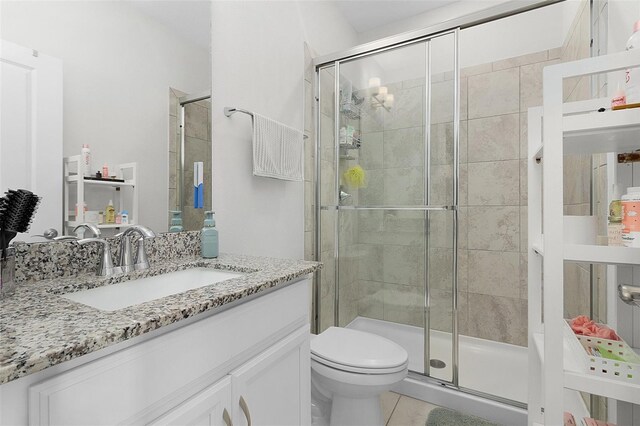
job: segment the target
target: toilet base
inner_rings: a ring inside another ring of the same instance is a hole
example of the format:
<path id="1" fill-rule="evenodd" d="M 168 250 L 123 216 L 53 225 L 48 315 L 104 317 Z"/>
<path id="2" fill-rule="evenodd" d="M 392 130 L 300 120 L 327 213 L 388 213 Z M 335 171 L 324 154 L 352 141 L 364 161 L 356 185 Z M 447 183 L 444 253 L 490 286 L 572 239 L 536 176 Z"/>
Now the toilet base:
<path id="1" fill-rule="evenodd" d="M 331 408 L 330 426 L 384 426 L 379 396 L 364 398 L 351 398 L 334 395 Z"/>

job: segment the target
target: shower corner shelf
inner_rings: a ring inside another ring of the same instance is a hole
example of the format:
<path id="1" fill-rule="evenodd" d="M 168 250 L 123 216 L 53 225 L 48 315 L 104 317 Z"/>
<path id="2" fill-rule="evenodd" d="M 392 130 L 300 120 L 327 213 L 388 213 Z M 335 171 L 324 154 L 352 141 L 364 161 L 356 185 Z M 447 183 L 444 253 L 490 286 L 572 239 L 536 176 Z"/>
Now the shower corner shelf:
<path id="1" fill-rule="evenodd" d="M 601 246 L 580 242 L 568 241 L 571 227 L 567 227 L 563 213 L 563 155 L 578 153 L 586 154 L 640 150 L 640 110 L 596 112 L 600 107 L 609 105 L 610 99 L 598 99 L 567 103 L 562 100 L 562 79 L 629 69 L 640 66 L 640 51 L 630 51 L 549 66 L 545 70 L 543 80 L 543 107 L 530 108 L 528 114 L 529 132 L 528 169 L 529 225 L 528 267 L 529 287 L 528 293 L 529 353 L 529 425 L 548 425 L 563 424 L 563 411 L 574 410 L 576 415 L 583 415 L 583 404 L 576 408 L 574 398 L 566 396 L 584 392 L 636 404 L 640 404 L 640 385 L 588 374 L 580 363 L 576 362 L 583 354 L 567 343 L 564 327 L 564 262 L 578 262 L 638 265 L 640 249 Z M 543 162 L 539 161 L 544 152 Z"/>

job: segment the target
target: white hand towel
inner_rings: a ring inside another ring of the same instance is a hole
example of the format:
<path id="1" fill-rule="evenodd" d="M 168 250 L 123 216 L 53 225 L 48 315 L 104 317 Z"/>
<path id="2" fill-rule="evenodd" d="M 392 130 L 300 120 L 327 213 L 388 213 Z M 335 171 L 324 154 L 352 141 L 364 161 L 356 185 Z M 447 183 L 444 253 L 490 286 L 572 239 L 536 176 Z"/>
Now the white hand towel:
<path id="1" fill-rule="evenodd" d="M 303 136 L 302 132 L 266 117 L 253 113 L 253 172 L 254 176 L 260 176 L 293 181 L 303 181 Z"/>

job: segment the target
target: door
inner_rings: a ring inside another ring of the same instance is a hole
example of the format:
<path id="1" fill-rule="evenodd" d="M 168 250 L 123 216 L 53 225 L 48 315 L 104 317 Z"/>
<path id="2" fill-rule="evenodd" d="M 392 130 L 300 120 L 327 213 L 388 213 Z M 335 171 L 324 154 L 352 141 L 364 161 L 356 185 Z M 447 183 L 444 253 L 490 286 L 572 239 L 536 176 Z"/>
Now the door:
<path id="1" fill-rule="evenodd" d="M 311 421 L 310 406 L 310 372 L 309 327 L 304 326 L 231 373 L 232 381 L 232 398 L 235 416 L 233 424 L 241 426 L 284 425 L 309 425 Z"/>
<path id="2" fill-rule="evenodd" d="M 221 425 L 232 426 L 230 409 L 231 405 L 231 376 L 226 377 L 215 383 L 163 416 L 150 424 L 153 426 L 175 425 L 188 426 L 216 426 Z"/>
<path id="3" fill-rule="evenodd" d="M 28 233 L 19 235 L 18 239 L 33 241 L 30 237 L 39 234 L 49 228 L 62 229 L 62 161 L 63 156 L 62 133 L 62 60 L 40 54 L 33 50 L 4 41 L 0 41 L 0 190 L 3 194 L 8 188 L 16 189 L 21 188 L 30 190 L 42 198 Z"/>
<path id="4" fill-rule="evenodd" d="M 320 274 L 319 333 L 331 324 L 377 334 L 396 342 L 408 351 L 411 371 L 456 384 L 458 307 L 456 282 L 458 199 L 458 118 L 459 86 L 456 79 L 456 32 L 447 33 L 356 57 L 340 60 L 319 70 L 318 146 L 319 170 L 319 209 L 318 255 L 324 266 Z"/>

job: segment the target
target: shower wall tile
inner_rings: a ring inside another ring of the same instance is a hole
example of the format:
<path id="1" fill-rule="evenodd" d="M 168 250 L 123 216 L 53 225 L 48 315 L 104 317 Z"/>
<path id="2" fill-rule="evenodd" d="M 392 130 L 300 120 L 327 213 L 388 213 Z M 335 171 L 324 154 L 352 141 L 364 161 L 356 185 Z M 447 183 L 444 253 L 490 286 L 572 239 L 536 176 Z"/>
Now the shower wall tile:
<path id="1" fill-rule="evenodd" d="M 424 181 L 422 168 L 417 168 L 404 168 L 384 169 L 384 205 L 422 205 L 424 198 Z"/>
<path id="2" fill-rule="evenodd" d="M 453 202 L 453 166 L 449 165 L 436 165 L 431 167 L 431 192 L 430 197 L 431 199 L 430 204 L 435 205 L 451 205 Z"/>
<path id="3" fill-rule="evenodd" d="M 460 335 L 470 335 L 469 330 L 469 294 L 465 291 L 458 291 L 458 331 Z"/>
<path id="4" fill-rule="evenodd" d="M 458 186 L 459 190 L 458 194 L 460 206 L 467 206 L 469 203 L 469 196 L 468 198 L 469 190 L 469 164 L 464 163 L 459 165 L 459 177 Z"/>
<path id="5" fill-rule="evenodd" d="M 512 160 L 508 161 L 483 162 L 479 163 L 469 163 L 468 168 L 468 199 L 469 205 L 518 205 L 520 200 L 519 168 L 520 168 L 519 160 Z"/>
<path id="6" fill-rule="evenodd" d="M 525 112 L 531 107 L 542 106 L 542 71 L 544 67 L 558 63 L 558 60 L 554 60 L 550 61 L 540 62 L 520 67 L 520 111 Z"/>
<path id="7" fill-rule="evenodd" d="M 430 216 L 429 231 L 429 247 L 434 248 L 447 248 L 451 249 L 453 246 L 453 217 L 451 213 L 452 212 L 445 211 L 441 212 L 432 212 Z"/>
<path id="8" fill-rule="evenodd" d="M 474 206 L 469 208 L 468 243 L 468 249 L 481 250 L 506 251 L 519 251 L 519 216 L 520 214 L 518 206 L 488 207 L 478 207 Z"/>
<path id="9" fill-rule="evenodd" d="M 305 98 L 304 109 L 304 130 L 307 132 L 311 132 L 313 123 L 313 107 L 314 102 L 308 102 L 309 99 L 313 100 L 313 88 L 311 82 L 305 80 L 304 85 L 304 94 Z"/>
<path id="10" fill-rule="evenodd" d="M 461 77 L 468 77 L 488 73 L 492 71 L 492 63 L 484 63 L 486 64 L 481 64 L 470 67 L 462 68 L 460 72 Z"/>
<path id="11" fill-rule="evenodd" d="M 453 147 L 454 135 L 453 122 L 436 124 L 431 126 L 430 140 L 431 154 L 431 165 L 448 165 L 453 164 Z"/>
<path id="12" fill-rule="evenodd" d="M 335 117 L 335 96 L 334 92 L 335 88 L 335 80 L 334 73 L 332 69 L 320 71 L 320 90 L 321 94 L 320 99 L 320 110 L 321 114 L 330 117 Z"/>
<path id="13" fill-rule="evenodd" d="M 423 307 L 424 293 L 424 287 L 400 285 L 384 282 L 384 320 L 404 324 L 420 327 L 424 327 L 424 311 Z"/>
<path id="14" fill-rule="evenodd" d="M 376 169 L 370 170 L 366 169 L 366 187 L 359 189 L 359 204 L 364 205 L 380 205 L 384 204 L 385 179 L 384 181 L 385 173 L 383 169 Z"/>
<path id="15" fill-rule="evenodd" d="M 468 162 L 468 120 L 463 120 L 465 121 L 460 121 L 459 126 L 459 163 L 463 164 Z"/>
<path id="16" fill-rule="evenodd" d="M 383 319 L 384 296 L 383 283 L 381 282 L 360 280 L 358 284 L 359 288 L 358 313 L 361 316 L 377 319 Z"/>
<path id="17" fill-rule="evenodd" d="M 548 50 L 537 52 L 516 57 L 510 58 L 495 62 L 492 65 L 492 70 L 497 71 L 509 68 L 518 67 L 525 65 L 532 64 L 545 61 L 548 59 Z"/>
<path id="18" fill-rule="evenodd" d="M 452 122 L 454 115 L 454 84 L 453 80 L 450 80 L 431 84 L 431 123 L 435 124 L 442 123 Z"/>
<path id="19" fill-rule="evenodd" d="M 528 158 L 528 113 L 523 111 L 520 115 L 520 134 L 519 139 L 520 143 L 519 148 L 519 158 L 524 159 Z"/>
<path id="20" fill-rule="evenodd" d="M 469 263 L 468 267 L 470 272 L 468 286 L 471 293 L 518 298 L 520 294 L 520 288 L 519 281 L 520 253 L 514 252 L 469 250 Z"/>
<path id="21" fill-rule="evenodd" d="M 187 104 L 185 108 L 185 135 L 188 137 L 204 140 L 209 140 L 208 120 L 209 121 L 208 115 L 209 109 L 202 106 L 197 103 Z"/>
<path id="22" fill-rule="evenodd" d="M 172 189 L 176 189 L 177 187 L 177 154 L 174 152 L 170 152 L 169 155 L 169 168 L 170 172 L 169 177 L 169 188 Z"/>
<path id="23" fill-rule="evenodd" d="M 451 332 L 453 323 L 452 290 L 435 289 L 430 290 L 430 296 L 429 325 L 431 329 L 446 332 Z"/>
<path id="24" fill-rule="evenodd" d="M 375 281 L 381 281 L 383 276 L 383 257 L 384 245 L 365 244 L 360 244 L 359 257 L 359 263 L 358 268 L 360 280 Z"/>
<path id="25" fill-rule="evenodd" d="M 468 80 L 468 97 L 469 119 L 472 119 L 519 112 L 519 70 L 515 68 L 472 76 Z"/>
<path id="26" fill-rule="evenodd" d="M 520 252 L 526 253 L 528 250 L 528 210 L 527 206 L 520 206 Z"/>
<path id="27" fill-rule="evenodd" d="M 525 206 L 528 204 L 528 173 L 527 160 L 520 160 L 519 165 L 519 176 L 520 198 L 520 205 Z"/>
<path id="28" fill-rule="evenodd" d="M 459 249 L 468 249 L 468 225 L 469 207 L 460 207 L 458 215 L 458 229 L 457 244 Z"/>
<path id="29" fill-rule="evenodd" d="M 520 299 L 527 300 L 528 298 L 528 254 L 525 252 L 520 252 L 520 265 L 519 288 L 519 295 Z"/>
<path id="30" fill-rule="evenodd" d="M 479 119 L 469 120 L 468 125 L 468 162 L 474 162 L 519 159 L 519 141 L 520 137 L 519 118 L 519 114 L 509 114 Z"/>
<path id="31" fill-rule="evenodd" d="M 468 303 L 469 309 L 469 335 L 475 337 L 519 345 L 526 346 L 527 342 L 527 302 L 516 298 L 499 297 L 473 293 L 468 294 L 469 299 Z"/>
<path id="32" fill-rule="evenodd" d="M 424 91 L 419 87 L 414 87 L 409 89 L 402 89 L 395 93 L 395 107 L 389 111 L 384 111 L 384 130 L 391 130 L 409 127 L 422 126 L 424 119 Z"/>
<path id="33" fill-rule="evenodd" d="M 369 133 L 362 133 L 361 140 L 362 144 L 359 153 L 360 164 L 365 170 L 378 169 L 383 168 L 383 146 L 384 132 L 371 132 Z"/>
<path id="34" fill-rule="evenodd" d="M 385 283 L 390 283 L 406 285 L 423 286 L 425 269 L 424 262 L 424 249 L 419 249 L 409 246 L 398 246 L 385 244 L 383 248 L 383 271 L 382 278 Z"/>
<path id="35" fill-rule="evenodd" d="M 408 128 L 384 131 L 383 155 L 383 159 L 384 168 L 396 168 L 421 167 L 424 163 L 424 138 L 421 126 Z"/>
<path id="36" fill-rule="evenodd" d="M 320 250 L 324 253 L 334 251 L 335 245 L 335 226 L 337 214 L 333 211 L 321 210 L 320 216 L 320 220 L 321 244 Z"/>
<path id="37" fill-rule="evenodd" d="M 468 77 L 460 77 L 460 107 L 459 111 L 460 115 L 460 120 L 468 120 Z"/>
<path id="38" fill-rule="evenodd" d="M 458 252 L 457 266 L 458 280 L 458 292 L 468 292 L 469 268 L 469 251 L 465 249 L 459 249 Z"/>
<path id="39" fill-rule="evenodd" d="M 429 288 L 445 290 L 451 290 L 453 286 L 453 249 L 433 248 L 429 250 Z"/>
<path id="40" fill-rule="evenodd" d="M 321 159 L 324 161 L 333 162 L 335 157 L 335 145 L 334 120 L 332 117 L 322 114 L 320 117 L 320 149 Z"/>
<path id="41" fill-rule="evenodd" d="M 308 181 L 304 181 L 304 226 L 305 232 L 313 231 L 313 221 L 314 217 L 315 201 L 313 198 L 313 184 Z"/>

